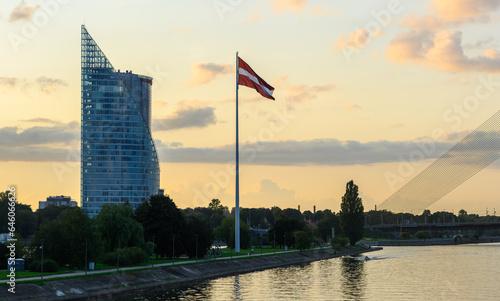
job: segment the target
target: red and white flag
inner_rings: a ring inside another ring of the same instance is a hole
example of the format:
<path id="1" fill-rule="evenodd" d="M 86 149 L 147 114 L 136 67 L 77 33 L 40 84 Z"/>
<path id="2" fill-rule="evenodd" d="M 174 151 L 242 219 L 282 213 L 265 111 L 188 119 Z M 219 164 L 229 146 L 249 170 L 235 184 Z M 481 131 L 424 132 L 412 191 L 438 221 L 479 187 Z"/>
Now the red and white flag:
<path id="1" fill-rule="evenodd" d="M 251 67 L 244 61 L 238 57 L 238 64 L 239 68 L 238 73 L 238 84 L 252 88 L 256 90 L 263 96 L 270 99 L 275 100 L 275 99 L 272 95 L 275 89 L 271 86 L 255 73 Z"/>

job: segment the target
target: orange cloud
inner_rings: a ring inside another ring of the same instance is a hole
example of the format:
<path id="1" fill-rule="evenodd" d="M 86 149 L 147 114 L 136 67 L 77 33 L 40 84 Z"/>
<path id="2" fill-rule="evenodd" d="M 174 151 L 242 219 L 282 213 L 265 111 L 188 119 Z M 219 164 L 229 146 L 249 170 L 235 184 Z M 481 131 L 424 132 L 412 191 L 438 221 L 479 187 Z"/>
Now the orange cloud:
<path id="1" fill-rule="evenodd" d="M 317 6 L 315 6 L 311 8 L 310 13 L 314 15 L 320 16 L 331 15 L 333 14 L 337 16 L 339 16 L 342 14 L 335 8 L 329 10 L 325 8 Z"/>
<path id="2" fill-rule="evenodd" d="M 383 31 L 378 29 L 371 31 L 371 32 L 363 28 L 364 29 L 359 29 L 350 32 L 346 35 L 341 35 L 337 40 L 334 45 L 334 50 L 341 50 L 351 48 L 361 49 L 367 46 L 371 37 L 378 37 L 382 35 Z"/>
<path id="3" fill-rule="evenodd" d="M 39 5 L 29 5 L 27 4 L 23 1 L 21 1 L 18 6 L 15 7 L 11 13 L 9 17 L 9 22 L 14 22 L 19 20 L 30 21 L 32 20 L 34 12 L 41 6 Z"/>
<path id="4" fill-rule="evenodd" d="M 410 62 L 421 64 L 434 68 L 440 71 L 451 72 L 481 71 L 488 72 L 500 72 L 500 57 L 498 51 L 489 48 L 483 55 L 472 57 L 467 57 L 464 53 L 462 46 L 462 33 L 459 31 L 452 31 L 446 30 L 435 33 L 428 31 L 421 31 L 411 30 L 397 36 L 389 45 L 386 50 L 386 55 L 388 59 L 394 62 L 403 64 Z"/>
<path id="5" fill-rule="evenodd" d="M 259 20 L 260 20 L 261 16 L 260 13 L 256 13 L 258 12 L 254 13 L 247 18 L 244 22 L 247 23 L 255 22 Z"/>
<path id="6" fill-rule="evenodd" d="M 304 12 L 307 6 L 307 0 L 272 0 L 271 5 L 272 9 L 277 13 L 283 13 L 287 11 L 298 12 Z"/>
<path id="7" fill-rule="evenodd" d="M 500 0 L 431 0 L 431 3 L 430 7 L 444 20 L 448 22 L 488 22 L 491 20 L 490 13 L 495 10 L 500 6 Z"/>
<path id="8" fill-rule="evenodd" d="M 297 103 L 302 103 L 311 100 L 316 99 L 320 94 L 335 90 L 336 86 L 333 84 L 327 84 L 311 86 L 305 85 L 292 85 L 287 83 L 287 76 L 282 76 L 276 80 L 273 84 L 277 89 L 286 91 L 286 98 L 288 102 Z"/>
<path id="9" fill-rule="evenodd" d="M 190 81 L 190 86 L 198 86 L 209 83 L 218 77 L 218 76 L 226 74 L 234 71 L 234 66 L 229 64 L 215 63 L 195 63 L 191 68 L 193 73 L 193 77 Z"/>

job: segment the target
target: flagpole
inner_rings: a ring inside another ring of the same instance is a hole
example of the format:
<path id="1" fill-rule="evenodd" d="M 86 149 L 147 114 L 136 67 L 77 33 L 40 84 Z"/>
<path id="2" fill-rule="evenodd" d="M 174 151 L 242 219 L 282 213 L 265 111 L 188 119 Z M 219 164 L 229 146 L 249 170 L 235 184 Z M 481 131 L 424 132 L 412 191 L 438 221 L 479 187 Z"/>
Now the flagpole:
<path id="1" fill-rule="evenodd" d="M 240 224 L 239 203 L 239 151 L 238 116 L 238 87 L 239 71 L 239 67 L 238 52 L 236 52 L 236 169 L 235 204 L 235 252 L 240 252 Z"/>

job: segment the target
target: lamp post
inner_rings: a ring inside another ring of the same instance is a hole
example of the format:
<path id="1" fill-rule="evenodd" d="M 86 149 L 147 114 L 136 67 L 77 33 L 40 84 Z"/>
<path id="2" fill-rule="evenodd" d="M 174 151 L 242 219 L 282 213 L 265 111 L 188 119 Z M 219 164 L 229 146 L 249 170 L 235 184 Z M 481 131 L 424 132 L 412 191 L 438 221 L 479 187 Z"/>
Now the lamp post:
<path id="1" fill-rule="evenodd" d="M 173 246 L 172 261 L 172 265 L 174 265 L 175 257 L 175 235 L 172 235 L 173 242 Z"/>
<path id="2" fill-rule="evenodd" d="M 294 247 L 297 252 L 297 235 L 296 234 L 294 235 L 295 241 Z"/>
<path id="3" fill-rule="evenodd" d="M 199 234 L 195 234 L 196 240 L 196 263 L 198 260 L 198 240 Z"/>
<path id="4" fill-rule="evenodd" d="M 41 280 L 43 280 L 43 261 L 44 261 L 43 259 L 44 255 L 43 257 L 44 253 L 44 240 L 46 239 L 41 239 L 42 246 L 41 247 L 42 251 L 41 258 Z"/>
<path id="5" fill-rule="evenodd" d="M 87 275 L 87 244 L 88 240 L 86 237 L 85 242 L 85 275 Z"/>
<path id="6" fill-rule="evenodd" d="M 118 239 L 118 243 L 117 254 L 117 272 L 119 269 L 119 255 L 120 243 L 120 239 Z"/>
<path id="7" fill-rule="evenodd" d="M 284 254 L 286 250 L 286 234 L 284 234 Z"/>
<path id="8" fill-rule="evenodd" d="M 276 241 L 275 243 L 276 237 L 276 232 L 274 232 L 274 240 L 273 245 L 274 249 L 274 253 L 276 253 L 276 246 L 275 248 Z"/>
<path id="9" fill-rule="evenodd" d="M 153 242 L 152 255 L 152 269 L 154 266 L 154 251 L 155 243 L 154 245 L 155 237 L 153 234 L 152 238 Z"/>

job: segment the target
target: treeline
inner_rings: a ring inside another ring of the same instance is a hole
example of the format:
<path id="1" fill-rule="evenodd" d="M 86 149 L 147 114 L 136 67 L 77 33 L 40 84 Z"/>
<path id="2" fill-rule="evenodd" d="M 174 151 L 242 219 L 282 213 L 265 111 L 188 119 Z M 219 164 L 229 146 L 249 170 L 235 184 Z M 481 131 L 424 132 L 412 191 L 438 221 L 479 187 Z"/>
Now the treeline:
<path id="1" fill-rule="evenodd" d="M 180 209 L 169 196 L 154 195 L 140 205 L 135 211 L 127 204 L 105 204 L 96 217 L 91 218 L 79 207 L 52 206 L 34 211 L 27 205 L 16 203 L 16 237 L 18 241 L 16 251 L 17 258 L 24 258 L 34 263 L 29 268 L 33 270 L 39 270 L 42 249 L 45 259 L 51 259 L 49 266 L 64 266 L 74 268 L 81 268 L 85 266 L 85 260 L 115 266 L 119 258 L 120 266 L 144 264 L 154 253 L 155 258 L 187 257 L 192 258 L 205 256 L 215 242 L 219 245 L 226 244 L 230 248 L 234 248 L 235 227 L 234 208 L 230 211 L 217 199 L 212 200 L 206 207 Z M 240 247 L 244 249 L 263 247 L 307 249 L 311 247 L 330 243 L 335 247 L 341 247 L 348 243 L 353 245 L 363 237 L 365 222 L 369 225 L 379 222 L 396 223 L 399 215 L 385 211 L 371 211 L 365 214 L 361 199 L 358 195 L 358 187 L 351 181 L 346 184 L 346 191 L 342 199 L 340 212 L 336 213 L 328 209 L 312 212 L 308 210 L 301 212 L 297 209 L 273 207 L 269 208 L 240 208 Z M 8 192 L 0 192 L 0 232 L 6 233 Z M 5 268 L 8 251 L 5 245 L 0 244 L 0 268 Z M 403 215 L 402 221 L 421 218 L 416 216 Z M 428 223 L 439 217 L 429 213 Z M 442 215 L 447 219 L 452 216 Z M 465 213 L 462 217 L 470 216 Z"/>
<path id="2" fill-rule="evenodd" d="M 392 224 L 411 224 L 418 223 L 416 224 L 435 223 L 453 223 L 476 222 L 487 222 L 500 221 L 500 219 L 495 216 L 488 215 L 486 216 L 480 216 L 477 214 L 469 214 L 463 208 L 456 214 L 451 212 L 441 211 L 437 211 L 433 213 L 429 210 L 424 210 L 421 215 L 409 213 L 395 213 L 390 211 L 384 210 L 375 211 L 373 210 L 365 213 L 367 225 Z"/>

